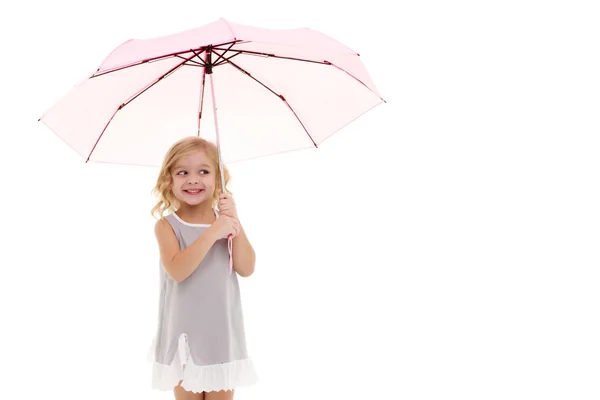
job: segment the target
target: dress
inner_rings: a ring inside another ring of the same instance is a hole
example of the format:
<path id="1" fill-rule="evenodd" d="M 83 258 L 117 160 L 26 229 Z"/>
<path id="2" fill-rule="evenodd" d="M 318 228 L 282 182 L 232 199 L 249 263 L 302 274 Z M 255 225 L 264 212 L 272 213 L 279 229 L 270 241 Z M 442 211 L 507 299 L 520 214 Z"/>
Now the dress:
<path id="1" fill-rule="evenodd" d="M 185 390 L 195 392 L 229 390 L 256 383 L 258 379 L 252 360 L 248 356 L 246 345 L 241 299 L 237 274 L 229 271 L 229 253 L 226 239 L 221 239 L 213 245 L 195 271 L 183 281 L 178 283 L 169 277 L 160 263 L 160 288 L 158 326 L 148 357 L 153 364 L 152 388 L 162 390 L 172 390 L 183 379 L 182 386 Z M 182 250 L 193 243 L 209 225 L 189 224 L 173 213 L 165 217 L 173 229 Z"/>

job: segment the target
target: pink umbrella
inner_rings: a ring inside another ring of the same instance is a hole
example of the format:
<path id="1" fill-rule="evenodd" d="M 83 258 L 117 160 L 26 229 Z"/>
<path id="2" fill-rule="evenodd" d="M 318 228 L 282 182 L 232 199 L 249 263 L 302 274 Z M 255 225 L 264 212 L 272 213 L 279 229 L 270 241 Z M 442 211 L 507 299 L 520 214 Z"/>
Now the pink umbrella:
<path id="1" fill-rule="evenodd" d="M 39 119 L 88 161 L 138 165 L 159 166 L 166 151 L 172 144 L 183 137 L 197 135 L 217 143 L 220 165 L 257 157 L 307 148 L 315 148 L 331 135 L 367 111 L 384 101 L 369 76 L 357 53 L 328 36 L 310 29 L 274 30 L 234 24 L 222 19 L 202 27 L 168 36 L 145 40 L 130 40 L 117 47 L 104 61 L 96 72 L 79 84 Z M 211 82 L 211 97 L 205 98 L 206 75 Z M 212 108 L 212 115 L 203 111 Z"/>
<path id="2" fill-rule="evenodd" d="M 223 161 L 227 163 L 289 151 L 316 147 L 335 132 L 383 101 L 360 59 L 358 54 L 330 37 L 311 29 L 273 30 L 234 24 L 222 19 L 202 27 L 168 36 L 145 40 L 130 40 L 117 47 L 104 61 L 95 73 L 80 83 L 39 119 L 66 142 L 87 161 L 158 166 L 170 145 L 184 136 L 199 135 L 218 144 Z M 211 83 L 211 97 L 205 96 L 205 83 L 207 75 Z M 204 113 L 212 107 L 213 113 Z"/>

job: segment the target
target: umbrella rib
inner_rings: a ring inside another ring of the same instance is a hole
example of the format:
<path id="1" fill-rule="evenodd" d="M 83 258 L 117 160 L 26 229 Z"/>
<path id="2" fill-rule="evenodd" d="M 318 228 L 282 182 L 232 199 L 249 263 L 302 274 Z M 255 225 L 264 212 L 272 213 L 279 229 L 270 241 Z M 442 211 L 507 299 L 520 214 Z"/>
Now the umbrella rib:
<path id="1" fill-rule="evenodd" d="M 196 56 L 194 55 L 181 63 L 172 68 L 158 78 L 152 83 L 145 88 L 140 91 L 131 98 L 125 102 L 120 105 L 115 111 L 110 119 L 107 123 L 96 141 L 87 158 L 86 163 L 88 162 L 97 145 L 104 134 L 109 125 L 112 121 L 118 112 L 135 99 L 159 82 L 179 68 L 192 58 Z"/>
<path id="2" fill-rule="evenodd" d="M 312 142 L 315 148 L 319 148 L 318 147 L 316 143 L 301 120 L 295 111 L 288 102 L 283 95 L 280 95 L 280 97 L 292 112 L 305 131 L 308 136 Z"/>
<path id="3" fill-rule="evenodd" d="M 313 63 L 328 65 L 332 65 L 329 61 L 323 60 L 322 61 L 305 59 L 292 57 L 280 56 L 272 53 L 268 53 L 246 50 L 238 49 L 234 49 L 234 51 L 244 54 L 260 56 L 284 59 L 295 61 L 299 61 Z M 226 50 L 218 47 L 213 47 L 213 50 Z"/>
<path id="4" fill-rule="evenodd" d="M 94 145 L 87 158 L 85 162 L 86 163 L 89 161 L 92 154 L 96 147 L 106 130 L 109 125 L 112 121 L 114 117 L 115 117 L 117 113 L 122 107 L 123 106 L 119 106 L 119 108 L 117 108 L 103 129 L 100 135 Z"/>
<path id="5" fill-rule="evenodd" d="M 283 95 L 277 93 L 270 88 L 265 84 L 253 76 L 247 71 L 241 67 L 231 61 L 226 59 L 228 64 L 229 63 L 241 72 L 248 76 L 268 90 L 273 94 L 281 99 L 287 106 L 292 112 L 312 142 L 315 148 L 319 148 L 316 143 L 308 131 L 306 127 L 299 117 L 295 111 L 288 102 Z"/>
<path id="6" fill-rule="evenodd" d="M 206 63 L 202 60 L 200 56 L 204 51 L 203 49 L 199 54 L 196 50 L 192 50 L 192 51 L 195 55 L 195 56 L 200 61 L 196 61 L 191 59 L 185 61 L 185 65 L 187 66 L 204 68 L 206 67 Z M 183 57 L 177 56 L 178 57 L 185 60 Z"/>
<path id="7" fill-rule="evenodd" d="M 224 57 L 219 63 L 214 63 L 214 66 L 219 66 L 227 63 L 227 61 L 241 54 L 242 53 L 237 52 L 237 53 L 232 55 L 228 57 Z"/>
<path id="8" fill-rule="evenodd" d="M 234 41 L 225 51 L 222 55 L 221 53 L 217 59 L 218 60 L 213 61 L 213 65 L 217 65 L 217 64 L 221 58 L 224 58 L 224 56 L 227 52 L 231 50 L 231 49 L 235 43 Z M 216 54 L 218 54 L 217 52 Z"/>
<path id="9" fill-rule="evenodd" d="M 154 58 L 144 60 L 124 66 L 100 72 L 101 73 L 95 73 L 88 78 L 91 79 L 96 78 L 104 75 L 119 71 L 151 62 L 160 61 L 175 57 L 176 57 L 180 54 L 188 53 L 190 51 L 188 50 L 176 53 Z"/>
<path id="10" fill-rule="evenodd" d="M 379 95 L 363 82 L 355 76 L 342 68 L 332 63 L 328 63 L 337 69 L 345 73 L 358 82 L 378 97 L 385 103 L 387 103 L 388 102 Z"/>
<path id="11" fill-rule="evenodd" d="M 171 53 L 158 56 L 134 62 L 133 63 L 96 73 L 92 74 L 89 79 L 97 77 L 125 69 L 140 65 L 146 63 L 160 60 L 191 52 L 198 51 L 201 53 L 205 50 L 208 45 L 204 45 L 195 49 L 190 49 L 178 51 Z M 219 44 L 215 46 L 224 46 L 233 43 L 241 42 L 241 40 L 235 40 L 234 42 L 230 41 Z M 96 72 L 100 71 L 99 67 Z"/>
<path id="12" fill-rule="evenodd" d="M 195 55 L 185 60 L 181 63 L 172 68 L 164 74 L 162 75 L 153 82 L 146 87 L 141 90 L 135 95 L 120 106 L 120 108 L 122 108 L 130 103 L 142 94 L 148 90 L 162 80 L 184 65 L 192 58 L 196 56 Z"/>
<path id="13" fill-rule="evenodd" d="M 189 63 L 185 65 L 194 66 L 199 66 L 203 67 L 204 65 L 192 59 L 188 60 L 185 59 L 185 58 L 178 55 L 177 54 L 176 58 L 179 58 L 183 60 L 187 60 L 184 62 Z"/>
<path id="14" fill-rule="evenodd" d="M 200 62 L 193 61 L 195 62 L 202 66 L 205 66 L 206 64 L 205 60 L 202 60 L 200 56 L 204 51 L 204 50 L 198 53 L 197 50 L 192 50 L 192 51 L 198 59 Z"/>

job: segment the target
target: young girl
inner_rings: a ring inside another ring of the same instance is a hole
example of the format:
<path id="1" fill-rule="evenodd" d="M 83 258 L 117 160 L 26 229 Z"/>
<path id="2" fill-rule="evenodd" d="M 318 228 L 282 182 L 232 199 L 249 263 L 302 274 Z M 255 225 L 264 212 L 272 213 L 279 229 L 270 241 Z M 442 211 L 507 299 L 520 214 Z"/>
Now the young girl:
<path id="1" fill-rule="evenodd" d="M 174 390 L 175 400 L 233 400 L 234 388 L 254 384 L 258 379 L 252 362 L 247 353 L 242 308 L 237 276 L 248 277 L 254 272 L 255 253 L 239 221 L 233 199 L 221 183 L 217 149 L 214 144 L 198 137 L 189 137 L 176 142 L 166 154 L 153 192 L 158 196 L 158 203 L 151 212 L 159 218 L 154 228 L 160 254 L 160 293 L 158 327 L 152 348 L 153 376 L 153 389 Z M 233 236 L 232 250 L 234 270 L 230 270 L 229 234 Z M 229 172 L 224 168 L 225 187 L 229 179 Z M 164 212 L 171 212 L 164 218 Z"/>

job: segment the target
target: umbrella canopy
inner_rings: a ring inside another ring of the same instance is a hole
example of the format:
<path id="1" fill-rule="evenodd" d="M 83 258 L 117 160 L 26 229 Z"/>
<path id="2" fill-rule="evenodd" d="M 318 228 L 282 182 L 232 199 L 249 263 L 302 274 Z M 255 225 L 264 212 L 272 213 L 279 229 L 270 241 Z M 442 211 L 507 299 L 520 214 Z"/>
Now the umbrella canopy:
<path id="1" fill-rule="evenodd" d="M 77 85 L 39 119 L 66 142 L 87 161 L 154 166 L 160 165 L 167 150 L 172 144 L 183 137 L 196 135 L 218 143 L 223 162 L 227 163 L 296 150 L 316 147 L 338 130 L 383 101 L 357 53 L 332 38 L 311 29 L 272 30 L 236 24 L 221 19 L 205 26 L 168 36 L 144 40 L 130 40 L 117 47 L 102 63 L 94 74 Z M 212 94 L 204 89 L 213 80 Z"/>

